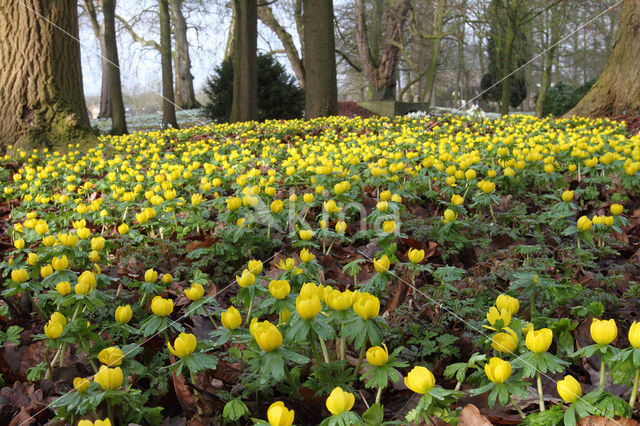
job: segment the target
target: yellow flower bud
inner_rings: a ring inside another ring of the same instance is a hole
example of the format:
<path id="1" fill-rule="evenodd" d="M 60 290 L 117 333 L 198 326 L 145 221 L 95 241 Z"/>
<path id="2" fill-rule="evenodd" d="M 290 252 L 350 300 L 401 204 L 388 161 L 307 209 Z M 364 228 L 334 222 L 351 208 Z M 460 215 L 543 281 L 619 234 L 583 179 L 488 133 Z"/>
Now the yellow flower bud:
<path id="1" fill-rule="evenodd" d="M 284 205 L 282 200 L 275 200 L 270 204 L 270 208 L 272 212 L 277 214 L 278 213 L 282 212 Z"/>
<path id="2" fill-rule="evenodd" d="M 241 316 L 239 312 L 235 307 L 231 306 L 226 311 L 221 314 L 221 320 L 223 327 L 229 330 L 233 330 L 240 326 L 242 322 Z"/>
<path id="3" fill-rule="evenodd" d="M 301 240 L 306 241 L 310 240 L 313 236 L 313 231 L 311 230 L 300 230 L 299 233 Z"/>
<path id="4" fill-rule="evenodd" d="M 66 326 L 67 322 L 66 317 L 61 313 L 56 311 L 52 314 L 50 319 L 63 325 L 64 326 Z"/>
<path id="5" fill-rule="evenodd" d="M 457 194 L 454 194 L 451 199 L 451 203 L 455 206 L 463 205 L 464 201 L 463 197 Z"/>
<path id="6" fill-rule="evenodd" d="M 49 247 L 53 246 L 56 242 L 57 240 L 55 236 L 54 235 L 50 235 L 48 236 L 43 238 L 42 240 L 43 244 L 45 247 Z"/>
<path id="7" fill-rule="evenodd" d="M 308 263 L 314 260 L 315 258 L 315 256 L 307 249 L 302 249 L 300 253 L 301 262 Z"/>
<path id="8" fill-rule="evenodd" d="M 342 292 L 336 289 L 329 288 L 325 290 L 325 300 L 328 306 L 333 309 L 337 311 L 343 311 L 351 307 L 353 303 L 353 294 L 349 291 Z"/>
<path id="9" fill-rule="evenodd" d="M 510 363 L 494 356 L 484 367 L 485 372 L 490 381 L 498 384 L 503 383 L 510 377 L 512 369 Z"/>
<path id="10" fill-rule="evenodd" d="M 117 229 L 119 234 L 123 235 L 129 232 L 129 227 L 126 223 L 122 223 L 124 224 L 119 225 Z"/>
<path id="11" fill-rule="evenodd" d="M 282 335 L 276 326 L 267 321 L 262 322 L 256 322 L 253 328 L 252 335 L 262 350 L 266 352 L 270 352 L 276 350 L 282 345 L 283 339 Z"/>
<path id="12" fill-rule="evenodd" d="M 303 196 L 303 201 L 308 204 L 312 203 L 314 200 L 314 195 L 311 193 L 305 193 Z"/>
<path id="13" fill-rule="evenodd" d="M 56 289 L 60 295 L 64 296 L 68 295 L 71 291 L 71 287 L 69 282 L 67 281 L 62 281 L 56 284 Z"/>
<path id="14" fill-rule="evenodd" d="M 193 353 L 195 349 L 197 344 L 197 340 L 194 334 L 186 333 L 180 333 L 180 335 L 175 339 L 173 348 L 169 342 L 166 343 L 171 353 L 177 357 L 184 358 L 188 356 Z"/>
<path id="15" fill-rule="evenodd" d="M 507 309 L 503 309 L 499 310 L 495 307 L 491 307 L 487 315 L 487 319 L 493 328 L 498 320 L 502 320 L 503 322 L 502 327 L 507 327 L 511 322 L 511 314 Z"/>
<path id="16" fill-rule="evenodd" d="M 53 269 L 51 265 L 42 265 L 40 269 L 40 274 L 42 278 L 45 278 L 53 274 Z"/>
<path id="17" fill-rule="evenodd" d="M 33 266 L 38 262 L 39 258 L 37 254 L 35 253 L 29 253 L 27 257 L 27 263 L 32 266 Z"/>
<path id="18" fill-rule="evenodd" d="M 68 260 L 66 255 L 63 255 L 59 258 L 54 256 L 51 262 L 54 270 L 57 271 L 61 271 L 67 268 L 68 264 Z"/>
<path id="19" fill-rule="evenodd" d="M 204 289 L 202 285 L 198 283 L 192 283 L 190 288 L 184 290 L 184 293 L 187 298 L 192 301 L 196 301 L 202 298 L 204 294 Z"/>
<path id="20" fill-rule="evenodd" d="M 318 296 L 314 295 L 310 297 L 304 297 L 298 296 L 296 299 L 296 310 L 301 318 L 305 320 L 311 320 L 317 316 L 321 309 L 321 302 Z"/>
<path id="21" fill-rule="evenodd" d="M 386 233 L 393 233 L 396 229 L 396 225 L 394 221 L 384 221 L 383 224 L 383 231 Z"/>
<path id="22" fill-rule="evenodd" d="M 505 309 L 513 316 L 518 312 L 519 308 L 519 303 L 518 299 L 505 294 L 500 294 L 496 299 L 496 306 L 499 311 Z"/>
<path id="23" fill-rule="evenodd" d="M 21 238 L 14 241 L 14 246 L 17 250 L 21 250 L 25 247 L 25 243 L 24 239 Z"/>
<path id="24" fill-rule="evenodd" d="M 610 211 L 612 215 L 616 216 L 621 215 L 624 209 L 622 205 L 620 204 L 612 204 L 610 207 Z"/>
<path id="25" fill-rule="evenodd" d="M 230 197 L 225 200 L 227 205 L 227 210 L 232 211 L 239 209 L 242 205 L 242 201 L 240 198 L 236 197 Z"/>
<path id="26" fill-rule="evenodd" d="M 123 305 L 125 306 L 120 306 L 116 308 L 115 315 L 115 319 L 118 323 L 122 324 L 126 324 L 127 323 L 131 320 L 132 314 L 132 309 L 130 305 Z"/>
<path id="27" fill-rule="evenodd" d="M 421 366 L 415 366 L 408 374 L 404 379 L 404 383 L 408 388 L 416 393 L 420 394 L 424 394 L 433 388 L 435 384 L 435 378 L 431 371 L 425 367 Z"/>
<path id="28" fill-rule="evenodd" d="M 527 348 L 531 351 L 537 354 L 543 353 L 547 351 L 552 343 L 553 335 L 552 331 L 548 328 L 544 328 L 538 331 L 530 329 L 526 336 L 525 343 Z"/>
<path id="29" fill-rule="evenodd" d="M 601 320 L 594 318 L 590 327 L 590 331 L 592 339 L 598 344 L 606 345 L 611 343 L 617 336 L 617 325 L 613 319 L 607 320 Z"/>
<path id="30" fill-rule="evenodd" d="M 95 251 L 100 251 L 104 249 L 105 243 L 105 239 L 102 237 L 95 237 L 91 239 L 91 249 Z"/>
<path id="31" fill-rule="evenodd" d="M 122 350 L 116 347 L 110 347 L 102 350 L 98 355 L 98 359 L 104 364 L 109 367 L 115 367 L 121 365 L 124 357 L 124 354 Z"/>
<path id="32" fill-rule="evenodd" d="M 287 409 L 282 401 L 277 401 L 270 405 L 267 412 L 267 418 L 270 426 L 292 426 L 294 419 L 294 410 Z"/>
<path id="33" fill-rule="evenodd" d="M 64 326 L 63 324 L 59 322 L 52 319 L 44 326 L 44 331 L 46 336 L 51 339 L 55 339 L 59 337 L 62 334 Z"/>
<path id="34" fill-rule="evenodd" d="M 144 276 L 145 282 L 153 283 L 157 280 L 158 276 L 158 272 L 152 269 L 148 269 L 145 273 Z"/>
<path id="35" fill-rule="evenodd" d="M 443 219 L 442 219 L 444 223 L 448 223 L 452 222 L 456 220 L 459 214 L 450 209 L 446 209 L 443 214 Z"/>
<path id="36" fill-rule="evenodd" d="M 289 294 L 290 290 L 290 285 L 288 281 L 284 280 L 272 280 L 269 285 L 269 291 L 272 296 L 277 299 L 283 299 Z"/>
<path id="37" fill-rule="evenodd" d="M 385 365 L 388 361 L 389 355 L 388 349 L 384 343 L 383 346 L 375 346 L 368 349 L 366 353 L 366 358 L 369 363 L 374 366 L 380 367 Z"/>
<path id="38" fill-rule="evenodd" d="M 515 332 L 509 328 L 504 328 L 508 333 L 501 332 L 495 335 L 492 339 L 492 343 L 491 345 L 493 349 L 499 352 L 508 353 L 512 353 L 518 346 L 519 341 L 517 336 Z"/>
<path id="39" fill-rule="evenodd" d="M 73 385 L 76 391 L 80 393 L 85 393 L 89 388 L 90 384 L 90 380 L 86 378 L 76 377 L 73 381 Z"/>
<path id="40" fill-rule="evenodd" d="M 173 299 L 165 299 L 160 296 L 156 296 L 152 299 L 151 306 L 152 313 L 158 316 L 166 316 L 170 315 L 173 311 Z"/>
<path id="41" fill-rule="evenodd" d="M 570 375 L 566 375 L 563 380 L 559 380 L 557 383 L 557 389 L 558 393 L 563 400 L 568 403 L 573 403 L 581 397 L 582 393 L 581 385 L 574 377 Z"/>
<path id="42" fill-rule="evenodd" d="M 351 393 L 345 391 L 340 387 L 335 387 L 332 391 L 328 398 L 326 400 L 326 408 L 330 411 L 332 415 L 336 415 L 340 414 L 344 412 L 350 411 L 354 404 L 355 400 L 355 396 Z"/>
<path id="43" fill-rule="evenodd" d="M 120 367 L 112 368 L 107 367 L 102 365 L 99 370 L 94 377 L 94 381 L 100 385 L 102 389 L 106 391 L 115 390 L 119 388 L 122 384 L 124 379 L 123 373 Z"/>
<path id="44" fill-rule="evenodd" d="M 255 281 L 255 275 L 254 275 L 246 269 L 244 269 L 242 275 L 240 276 L 236 276 L 236 279 L 239 286 L 243 288 L 254 285 Z"/>
<path id="45" fill-rule="evenodd" d="M 14 282 L 18 283 L 22 283 L 27 281 L 28 279 L 28 272 L 24 269 L 16 269 L 11 271 L 11 278 Z"/>
<path id="46" fill-rule="evenodd" d="M 410 248 L 408 252 L 408 256 L 410 261 L 415 264 L 417 264 L 421 262 L 424 258 L 425 257 L 425 253 L 423 249 L 418 250 L 416 249 Z"/>
<path id="47" fill-rule="evenodd" d="M 578 230 L 583 232 L 587 231 L 591 228 L 593 224 L 591 220 L 586 216 L 582 216 L 578 219 L 577 224 L 577 226 Z"/>
<path id="48" fill-rule="evenodd" d="M 353 305 L 353 309 L 355 313 L 365 320 L 372 319 L 378 316 L 380 308 L 380 302 L 378 298 L 368 293 L 361 293 L 356 299 Z"/>
<path id="49" fill-rule="evenodd" d="M 263 269 L 263 263 L 259 260 L 249 260 L 248 264 L 248 268 L 247 268 L 252 274 L 257 275 L 261 273 Z"/>
<path id="50" fill-rule="evenodd" d="M 561 197 L 564 202 L 569 202 L 573 200 L 574 196 L 574 191 L 572 190 L 565 190 L 562 194 L 562 196 Z"/>
<path id="51" fill-rule="evenodd" d="M 635 321 L 634 321 L 629 330 L 628 337 L 631 345 L 635 348 L 640 348 L 640 323 Z"/>
<path id="52" fill-rule="evenodd" d="M 347 223 L 343 221 L 338 221 L 335 226 L 335 229 L 338 234 L 342 234 L 346 232 L 347 227 Z"/>
<path id="53" fill-rule="evenodd" d="M 89 294 L 95 287 L 96 283 L 96 279 L 94 275 L 91 271 L 85 271 L 78 277 L 78 282 L 75 287 L 75 294 Z"/>

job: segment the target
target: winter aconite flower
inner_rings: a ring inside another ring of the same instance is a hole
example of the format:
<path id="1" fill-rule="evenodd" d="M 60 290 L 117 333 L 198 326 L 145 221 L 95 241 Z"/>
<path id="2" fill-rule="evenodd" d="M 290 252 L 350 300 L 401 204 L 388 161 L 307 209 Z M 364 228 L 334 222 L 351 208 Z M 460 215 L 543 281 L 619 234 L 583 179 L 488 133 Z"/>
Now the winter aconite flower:
<path id="1" fill-rule="evenodd" d="M 172 354 L 183 359 L 193 353 L 195 349 L 197 344 L 197 340 L 194 334 L 186 333 L 180 333 L 178 337 L 174 340 L 174 346 L 173 348 L 169 342 L 167 342 L 167 346 Z"/>
<path id="2" fill-rule="evenodd" d="M 283 339 L 282 335 L 276 326 L 267 321 L 256 322 L 252 331 L 250 327 L 250 331 L 256 341 L 262 350 L 266 352 L 270 352 L 276 350 L 282 345 Z"/>
<path id="3" fill-rule="evenodd" d="M 507 327 L 511 322 L 511 315 L 509 311 L 504 308 L 500 310 L 495 307 L 491 307 L 487 315 L 487 319 L 491 326 L 492 327 L 496 326 L 497 320 L 502 320 L 502 327 Z"/>
<path id="4" fill-rule="evenodd" d="M 531 329 L 529 330 L 526 336 L 525 343 L 527 348 L 534 353 L 539 354 L 546 352 L 549 348 L 552 342 L 553 336 L 552 330 L 548 328 L 544 328 L 538 331 Z"/>
<path id="5" fill-rule="evenodd" d="M 245 288 L 254 285 L 255 281 L 255 275 L 250 272 L 246 269 L 244 269 L 241 276 L 236 276 L 236 278 L 237 282 L 240 287 Z"/>
<path id="6" fill-rule="evenodd" d="M 290 283 L 286 280 L 272 280 L 269 285 L 269 291 L 272 296 L 277 299 L 284 299 L 289 294 L 290 290 Z"/>
<path id="7" fill-rule="evenodd" d="M 89 420 L 84 419 L 79 421 L 77 426 L 112 426 L 111 422 L 110 422 L 109 418 L 105 418 L 105 420 L 96 420 L 94 423 Z"/>
<path id="8" fill-rule="evenodd" d="M 562 198 L 563 201 L 568 203 L 569 202 L 573 200 L 574 196 L 574 191 L 572 190 L 565 190 L 562 194 L 561 198 Z"/>
<path id="9" fill-rule="evenodd" d="M 312 262 L 315 258 L 315 256 L 307 249 L 302 249 L 300 253 L 300 258 L 303 263 L 307 263 Z"/>
<path id="10" fill-rule="evenodd" d="M 85 295 L 90 293 L 95 288 L 96 284 L 96 279 L 94 274 L 90 271 L 84 271 L 78 278 L 78 282 L 75 287 L 76 294 L 81 294 Z"/>
<path id="11" fill-rule="evenodd" d="M 321 301 L 317 295 L 313 295 L 310 297 L 306 297 L 298 296 L 296 299 L 296 310 L 301 318 L 305 320 L 311 320 L 317 316 L 321 309 Z"/>
<path id="12" fill-rule="evenodd" d="M 196 301 L 202 298 L 204 294 L 204 289 L 202 285 L 198 283 L 192 283 L 190 288 L 184 290 L 184 293 L 187 298 L 192 301 Z"/>
<path id="13" fill-rule="evenodd" d="M 505 294 L 500 294 L 496 299 L 496 306 L 499 311 L 505 309 L 509 312 L 511 316 L 515 315 L 519 309 L 519 303 L 518 299 Z"/>
<path id="14" fill-rule="evenodd" d="M 570 375 L 566 375 L 563 380 L 559 380 L 557 383 L 557 389 L 558 393 L 563 400 L 568 403 L 572 403 L 576 401 L 581 397 L 582 393 L 581 385 L 574 377 Z"/>
<path id="15" fill-rule="evenodd" d="M 383 255 L 380 259 L 374 259 L 373 262 L 375 270 L 379 273 L 384 273 L 388 271 L 390 266 L 390 261 L 387 255 Z"/>
<path id="16" fill-rule="evenodd" d="M 119 388 L 122 384 L 124 379 L 123 373 L 120 367 L 112 368 L 107 367 L 102 365 L 99 370 L 94 377 L 94 381 L 100 385 L 102 389 L 106 391 L 115 390 Z"/>
<path id="17" fill-rule="evenodd" d="M 326 406 L 329 411 L 332 415 L 337 415 L 344 412 L 350 411 L 354 404 L 355 400 L 355 396 L 351 393 L 345 391 L 340 387 L 335 387 L 332 391 L 328 398 L 326 400 Z"/>
<path id="18" fill-rule="evenodd" d="M 68 295 L 71 291 L 71 287 L 69 282 L 67 281 L 61 281 L 56 284 L 56 290 L 60 295 L 64 296 Z"/>
<path id="19" fill-rule="evenodd" d="M 588 231 L 591 228 L 593 224 L 591 220 L 586 216 L 582 216 L 578 219 L 577 224 L 577 229 L 582 232 Z"/>
<path id="20" fill-rule="evenodd" d="M 233 330 L 240 326 L 242 322 L 242 318 L 238 310 L 235 307 L 231 306 L 221 314 L 221 320 L 223 327 L 229 330 Z"/>
<path id="21" fill-rule="evenodd" d="M 248 271 L 255 275 L 257 275 L 261 273 L 263 269 L 263 265 L 262 261 L 258 260 L 249 260 L 247 270 L 248 268 Z"/>
<path id="22" fill-rule="evenodd" d="M 424 394 L 433 388 L 435 384 L 435 378 L 431 371 L 425 367 L 421 366 L 416 366 L 410 371 L 404 379 L 404 382 L 407 387 L 416 393 L 420 394 Z"/>
<path id="23" fill-rule="evenodd" d="M 125 324 L 129 322 L 131 320 L 132 314 L 132 309 L 130 305 L 123 305 L 125 306 L 120 306 L 116 308 L 115 314 L 115 318 L 117 322 L 121 324 Z"/>
<path id="24" fill-rule="evenodd" d="M 498 384 L 503 383 L 510 377 L 512 369 L 510 363 L 494 356 L 484 367 L 485 372 L 490 381 Z"/>
<path id="25" fill-rule="evenodd" d="M 442 219 L 444 223 L 449 223 L 453 222 L 457 219 L 458 215 L 457 213 L 450 209 L 446 209 L 443 214 L 443 218 Z"/>
<path id="26" fill-rule="evenodd" d="M 378 316 L 380 308 L 380 302 L 378 298 L 368 293 L 361 293 L 356 299 L 353 305 L 353 309 L 356 314 L 358 314 L 361 318 L 366 320 L 375 318 Z"/>
<path id="27" fill-rule="evenodd" d="M 383 232 L 388 234 L 393 233 L 396 229 L 396 225 L 394 221 L 393 220 L 391 221 L 384 221 L 383 224 L 382 229 L 383 227 Z"/>
<path id="28" fill-rule="evenodd" d="M 375 346 L 368 349 L 366 353 L 366 359 L 371 365 L 379 367 L 384 366 L 387 362 L 389 357 L 389 353 L 387 348 L 385 344 L 382 346 Z"/>
<path id="29" fill-rule="evenodd" d="M 640 348 L 640 322 L 638 322 L 634 321 L 629 330 L 628 337 L 631 345 L 635 348 Z"/>
<path id="30" fill-rule="evenodd" d="M 282 401 L 277 401 L 272 404 L 268 409 L 267 414 L 267 418 L 270 426 L 292 426 L 294 419 L 294 410 L 287 409 Z"/>
<path id="31" fill-rule="evenodd" d="M 160 296 L 155 296 L 152 300 L 151 305 L 151 309 L 154 314 L 158 316 L 166 316 L 170 315 L 173 311 L 173 299 L 165 299 Z"/>
<path id="32" fill-rule="evenodd" d="M 411 262 L 415 264 L 419 263 L 423 260 L 425 256 L 425 252 L 421 249 L 419 250 L 411 248 L 410 248 L 408 252 L 408 257 Z"/>
<path id="33" fill-rule="evenodd" d="M 306 241 L 310 240 L 313 236 L 313 231 L 311 230 L 300 230 L 299 233 L 300 239 L 304 241 Z"/>
<path id="34" fill-rule="evenodd" d="M 607 320 L 601 320 L 594 318 L 590 327 L 590 333 L 592 338 L 597 344 L 606 345 L 611 343 L 617 336 L 617 327 L 615 322 L 613 319 Z"/>
<path id="35" fill-rule="evenodd" d="M 102 350 L 98 355 L 98 359 L 104 364 L 109 367 L 113 367 L 120 366 L 124 357 L 123 351 L 116 347 L 110 347 Z"/>
<path id="36" fill-rule="evenodd" d="M 610 211 L 612 215 L 616 216 L 621 215 L 624 209 L 622 205 L 620 204 L 612 204 L 610 207 Z"/>
<path id="37" fill-rule="evenodd" d="M 90 380 L 86 378 L 76 377 L 73 381 L 73 385 L 76 391 L 80 393 L 85 393 L 89 388 L 90 384 Z"/>
<path id="38" fill-rule="evenodd" d="M 59 338 L 63 331 L 64 325 L 52 319 L 44 326 L 44 331 L 46 336 L 51 339 L 54 339 Z"/>
<path id="39" fill-rule="evenodd" d="M 512 353 L 518 347 L 519 341 L 517 336 L 515 332 L 509 328 L 505 328 L 506 332 L 502 332 L 498 333 L 492 338 L 492 342 L 491 347 L 495 350 L 499 352 L 506 353 Z"/>
<path id="40" fill-rule="evenodd" d="M 353 302 L 353 295 L 350 291 L 346 291 L 342 292 L 336 289 L 326 289 L 325 292 L 325 301 L 329 307 L 337 311 L 342 311 L 346 310 L 352 306 Z"/>
<path id="41" fill-rule="evenodd" d="M 28 277 L 28 272 L 24 269 L 16 269 L 11 271 L 11 278 L 14 282 L 18 283 L 22 283 L 27 281 Z"/>

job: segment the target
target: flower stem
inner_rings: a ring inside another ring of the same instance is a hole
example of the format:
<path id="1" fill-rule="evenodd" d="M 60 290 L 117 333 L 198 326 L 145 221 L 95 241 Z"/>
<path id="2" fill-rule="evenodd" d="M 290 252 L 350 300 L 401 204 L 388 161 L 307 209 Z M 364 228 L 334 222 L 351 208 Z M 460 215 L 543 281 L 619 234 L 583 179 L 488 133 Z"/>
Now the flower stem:
<path id="1" fill-rule="evenodd" d="M 375 404 L 379 404 L 381 400 L 382 391 L 383 389 L 382 387 L 378 387 L 378 389 L 375 400 Z"/>
<path id="2" fill-rule="evenodd" d="M 525 413 L 521 410 L 519 406 L 513 401 L 512 396 L 509 396 L 509 400 L 510 402 L 522 418 L 523 419 L 527 418 L 526 417 Z"/>
<path id="3" fill-rule="evenodd" d="M 366 350 L 366 346 L 367 340 L 365 337 L 359 356 L 357 364 L 355 370 L 356 378 L 359 374 L 360 368 L 362 364 Z"/>
<path id="4" fill-rule="evenodd" d="M 203 412 L 202 409 L 197 403 L 197 398 L 198 392 L 196 389 L 196 383 L 195 378 L 193 373 L 189 368 L 189 371 L 190 379 L 192 383 L 194 388 L 193 387 L 194 396 L 196 400 L 196 404 L 197 412 L 200 416 Z"/>
<path id="5" fill-rule="evenodd" d="M 207 315 L 211 322 L 215 329 L 216 328 L 217 328 L 216 322 L 215 321 L 208 309 L 205 307 L 204 309 L 207 314 Z"/>
<path id="6" fill-rule="evenodd" d="M 343 337 L 342 337 L 339 339 L 340 343 L 340 360 L 343 361 L 344 361 L 345 357 L 345 350 L 346 344 L 345 340 L 347 340 Z"/>
<path id="7" fill-rule="evenodd" d="M 329 363 L 330 361 L 328 352 L 327 347 L 323 338 L 319 336 L 318 336 L 325 363 Z"/>
<path id="8" fill-rule="evenodd" d="M 315 332 L 311 331 L 310 330 L 310 334 L 309 338 L 311 345 L 312 356 L 316 359 L 318 365 L 321 364 L 321 359 L 318 352 L 317 347 L 315 340 L 316 335 Z"/>
<path id="9" fill-rule="evenodd" d="M 253 298 L 252 298 L 249 305 L 246 319 L 245 324 L 246 325 L 250 324 L 252 310 L 253 304 Z"/>
<path id="10" fill-rule="evenodd" d="M 629 404 L 633 412 L 638 393 L 638 389 L 640 380 L 640 368 L 636 368 L 632 391 L 630 397 Z"/>
<path id="11" fill-rule="evenodd" d="M 536 375 L 537 386 L 539 401 L 540 411 L 545 411 L 544 396 L 542 386 L 541 377 L 541 373 L 538 371 Z"/>
<path id="12" fill-rule="evenodd" d="M 605 370 L 606 366 L 604 358 L 602 356 L 601 361 L 600 376 L 599 387 L 604 388 L 605 382 Z"/>

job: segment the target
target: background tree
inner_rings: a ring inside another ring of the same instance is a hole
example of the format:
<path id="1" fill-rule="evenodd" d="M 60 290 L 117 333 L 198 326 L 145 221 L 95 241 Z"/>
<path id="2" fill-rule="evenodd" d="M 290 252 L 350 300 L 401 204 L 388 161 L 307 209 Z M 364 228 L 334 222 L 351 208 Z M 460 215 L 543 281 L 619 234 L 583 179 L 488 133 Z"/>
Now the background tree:
<path id="1" fill-rule="evenodd" d="M 108 76 L 109 95 L 111 100 L 112 116 L 112 127 L 111 134 L 120 135 L 127 133 L 124 102 L 122 93 L 122 89 L 115 26 L 115 16 L 116 0 L 101 0 L 102 4 L 104 24 L 104 40 L 106 59 L 108 64 L 107 68 Z"/>
<path id="2" fill-rule="evenodd" d="M 191 71 L 191 60 L 187 35 L 188 25 L 183 10 L 185 4 L 185 0 L 169 0 L 173 26 L 173 31 L 175 43 L 175 98 L 176 104 L 182 109 L 192 109 L 200 106 L 195 96 L 195 92 L 193 83 L 194 77 Z"/>
<path id="3" fill-rule="evenodd" d="M 84 0 L 82 6 L 89 19 L 94 34 L 99 43 L 101 60 L 101 82 L 100 105 L 100 109 L 97 118 L 111 118 L 112 114 L 111 98 L 110 94 L 109 77 L 109 69 L 104 38 L 104 23 L 99 21 L 97 7 L 93 0 Z"/>
<path id="4" fill-rule="evenodd" d="M 603 72 L 593 87 L 585 96 L 567 115 L 606 116 L 621 114 L 640 114 L 640 70 L 636 62 L 640 56 L 640 0 L 624 0 L 622 4 L 621 19 L 613 48 Z"/>
<path id="5" fill-rule="evenodd" d="M 178 128 L 175 107 L 175 101 L 173 85 L 171 44 L 171 25 L 168 4 L 168 0 L 158 0 L 159 9 L 160 31 L 160 40 L 161 58 L 162 74 L 163 120 L 162 118 L 163 128 L 169 127 Z"/>
<path id="6" fill-rule="evenodd" d="M 71 142 L 82 143 L 93 139 L 84 98 L 80 57 L 80 45 L 73 37 L 78 38 L 78 19 L 77 0 L 60 0 L 53 2 L 42 0 L 24 0 L 23 2 L 7 1 L 0 2 L 0 90 L 0 147 L 12 144 L 24 147 L 41 145 L 59 147 Z"/>
<path id="7" fill-rule="evenodd" d="M 333 0 L 304 0 L 302 17 L 303 21 L 304 41 L 304 63 L 306 90 L 306 119 L 325 116 L 336 115 L 338 111 L 334 28 Z"/>
<path id="8" fill-rule="evenodd" d="M 233 56 L 234 79 L 233 90 L 233 101 L 230 118 L 230 122 L 257 120 L 257 69 L 256 65 L 257 47 L 257 0 L 234 0 L 234 8 L 236 15 L 234 35 L 235 45 Z"/>

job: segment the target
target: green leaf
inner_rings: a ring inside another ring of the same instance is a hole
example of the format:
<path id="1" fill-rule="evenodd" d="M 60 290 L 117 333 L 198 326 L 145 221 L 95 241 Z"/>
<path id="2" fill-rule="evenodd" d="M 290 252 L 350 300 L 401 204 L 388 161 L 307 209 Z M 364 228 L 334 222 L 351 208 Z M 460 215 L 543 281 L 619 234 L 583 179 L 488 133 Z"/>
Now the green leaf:
<path id="1" fill-rule="evenodd" d="M 374 404 L 362 415 L 362 419 L 366 426 L 382 426 L 384 419 L 384 410 L 382 404 Z"/>
<path id="2" fill-rule="evenodd" d="M 318 316 L 311 321 L 310 320 L 310 325 L 313 330 L 317 335 L 326 340 L 330 340 L 335 338 L 335 333 L 333 329 L 319 316 Z"/>
<path id="3" fill-rule="evenodd" d="M 223 416 L 225 420 L 233 422 L 237 421 L 242 418 L 247 416 L 251 413 L 248 408 L 242 400 L 238 399 L 233 399 L 225 404 L 223 411 Z"/>

